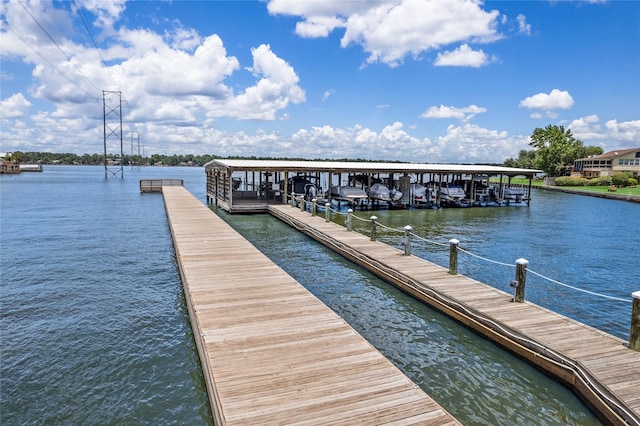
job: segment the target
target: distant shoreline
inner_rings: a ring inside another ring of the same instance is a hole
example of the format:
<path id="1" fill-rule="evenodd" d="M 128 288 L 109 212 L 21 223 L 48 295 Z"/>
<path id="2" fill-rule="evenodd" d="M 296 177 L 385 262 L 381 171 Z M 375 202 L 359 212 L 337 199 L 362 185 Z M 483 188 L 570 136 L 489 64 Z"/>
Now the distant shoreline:
<path id="1" fill-rule="evenodd" d="M 562 192 L 579 195 L 583 195 L 602 198 L 640 203 L 640 196 L 637 196 L 625 194 L 619 194 L 611 192 L 599 192 L 580 190 L 573 189 L 560 187 L 556 186 L 551 186 L 543 185 L 541 186 L 532 186 L 533 188 L 537 188 L 551 191 Z"/>

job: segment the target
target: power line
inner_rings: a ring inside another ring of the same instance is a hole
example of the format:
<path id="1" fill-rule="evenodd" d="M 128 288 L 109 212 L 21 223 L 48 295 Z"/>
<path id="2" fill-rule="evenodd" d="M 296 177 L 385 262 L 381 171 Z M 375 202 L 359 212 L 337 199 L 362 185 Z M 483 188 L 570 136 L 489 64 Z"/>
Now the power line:
<path id="1" fill-rule="evenodd" d="M 81 69 L 72 62 L 71 58 L 62 48 L 55 40 L 51 35 L 27 8 L 21 0 L 19 0 L 19 3 L 22 7 L 27 13 L 41 29 L 62 53 L 69 63 L 71 63 L 76 69 L 94 88 L 98 92 L 102 91 L 97 88 L 89 78 L 83 73 Z"/>
<path id="2" fill-rule="evenodd" d="M 86 20 L 85 17 L 80 8 L 79 7 L 78 13 L 89 36 L 101 60 L 101 64 L 102 64 L 105 70 L 109 75 L 114 83 L 117 89 L 119 89 L 118 84 L 112 73 L 110 72 L 105 60 L 101 53 L 100 49 L 98 46 Z"/>

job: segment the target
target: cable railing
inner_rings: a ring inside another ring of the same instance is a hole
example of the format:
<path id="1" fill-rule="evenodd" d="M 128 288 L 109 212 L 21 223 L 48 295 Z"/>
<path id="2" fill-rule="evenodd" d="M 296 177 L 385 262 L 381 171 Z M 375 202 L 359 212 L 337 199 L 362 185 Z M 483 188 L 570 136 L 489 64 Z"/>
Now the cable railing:
<path id="1" fill-rule="evenodd" d="M 630 299 L 613 296 L 584 289 L 546 276 L 529 268 L 527 260 L 523 258 L 517 259 L 515 264 L 511 264 L 494 260 L 474 253 L 468 250 L 459 247 L 459 240 L 451 239 L 446 243 L 439 242 L 427 239 L 413 232 L 413 228 L 409 224 L 401 229 L 388 226 L 379 222 L 375 215 L 368 218 L 364 218 L 354 214 L 351 208 L 345 212 L 334 209 L 328 202 L 323 205 L 318 204 L 316 199 L 309 201 L 302 196 L 297 197 L 292 193 L 290 202 L 292 207 L 299 206 L 301 211 L 310 211 L 312 215 L 316 215 L 324 208 L 325 221 L 329 222 L 337 216 L 345 216 L 344 223 L 348 231 L 353 231 L 353 220 L 369 225 L 369 234 L 372 241 L 377 241 L 379 232 L 404 234 L 404 240 L 401 244 L 404 248 L 404 255 L 412 255 L 412 244 L 418 242 L 434 246 L 438 248 L 449 248 L 449 274 L 458 275 L 458 257 L 460 253 L 468 256 L 486 264 L 495 265 L 511 269 L 515 268 L 515 278 L 508 284 L 513 290 L 513 301 L 522 303 L 525 299 L 526 277 L 527 273 L 553 284 L 592 296 L 616 302 L 633 303 L 632 310 L 632 340 L 634 335 L 633 329 L 637 330 L 635 335 L 640 335 L 640 292 L 634 292 Z M 635 337 L 636 343 L 630 343 L 631 348 L 640 351 L 640 337 Z M 360 233 L 366 234 L 366 229 L 361 228 Z"/>

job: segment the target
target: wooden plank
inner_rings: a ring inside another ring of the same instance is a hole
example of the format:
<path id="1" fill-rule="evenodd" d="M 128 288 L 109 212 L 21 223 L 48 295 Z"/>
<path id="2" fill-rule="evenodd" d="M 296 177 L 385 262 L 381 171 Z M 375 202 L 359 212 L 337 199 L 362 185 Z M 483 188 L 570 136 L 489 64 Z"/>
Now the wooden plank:
<path id="1" fill-rule="evenodd" d="M 220 425 L 273 424 L 460 424 L 338 316 L 238 234 L 182 187 L 163 188 L 164 198 L 190 316 L 216 423 Z"/>
<path id="2" fill-rule="evenodd" d="M 546 352 L 555 352 L 578 363 L 601 384 L 613 391 L 619 402 L 631 410 L 632 422 L 640 423 L 640 353 L 628 349 L 624 341 L 594 328 L 530 303 L 510 303 L 511 295 L 466 277 L 449 275 L 446 269 L 414 256 L 404 256 L 401 251 L 377 242 L 371 242 L 368 236 L 346 231 L 344 227 L 331 223 L 326 223 L 323 218 L 314 217 L 297 209 L 289 209 L 283 206 L 270 206 L 271 213 L 289 223 L 294 222 L 298 228 L 310 227 L 322 233 L 322 238 L 338 242 L 359 259 L 371 259 L 371 272 L 380 273 L 385 267 L 395 275 L 404 277 L 403 282 L 413 282 L 415 287 L 437 292 L 441 298 L 471 309 L 464 314 L 472 321 L 487 321 L 500 325 L 502 329 L 514 331 L 498 336 L 495 330 L 476 326 L 476 330 L 510 348 L 542 368 L 555 366 L 544 362 Z M 591 404 L 601 398 L 598 407 L 605 416 L 614 422 L 621 420 L 610 408 L 605 398 L 592 394 L 582 394 Z M 541 352 L 523 350 L 517 341 L 513 340 L 515 335 L 524 335 L 532 342 L 536 342 Z M 422 300 L 432 303 L 427 297 Z M 483 318 L 475 317 L 475 312 Z M 593 392 L 590 388 L 583 392 Z"/>

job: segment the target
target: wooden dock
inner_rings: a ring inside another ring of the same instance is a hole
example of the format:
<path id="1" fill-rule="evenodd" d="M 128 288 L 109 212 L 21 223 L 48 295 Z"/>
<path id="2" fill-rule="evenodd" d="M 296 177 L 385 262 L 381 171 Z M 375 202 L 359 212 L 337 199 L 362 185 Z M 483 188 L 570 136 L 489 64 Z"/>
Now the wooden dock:
<path id="1" fill-rule="evenodd" d="M 403 290 L 448 315 L 547 372 L 569 386 L 609 424 L 621 424 L 640 425 L 640 352 L 631 351 L 623 340 L 528 302 L 522 303 L 511 303 L 512 295 L 466 277 L 458 275 L 450 275 L 446 269 L 415 256 L 405 256 L 404 252 L 355 232 L 349 232 L 342 226 L 287 205 L 271 205 L 269 209 L 270 213 Z"/>
<path id="2" fill-rule="evenodd" d="M 163 186 L 162 190 L 187 304 L 216 425 L 319 424 L 403 424 L 446 425 L 459 423 L 336 314 L 254 247 L 193 195 L 180 186 Z"/>

